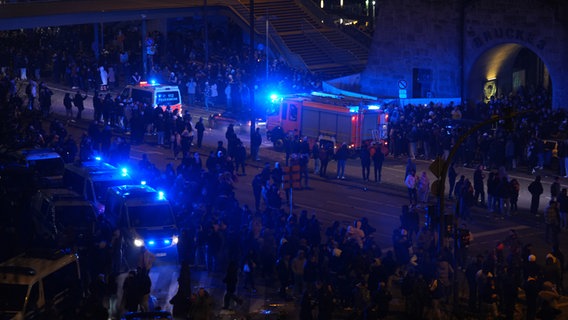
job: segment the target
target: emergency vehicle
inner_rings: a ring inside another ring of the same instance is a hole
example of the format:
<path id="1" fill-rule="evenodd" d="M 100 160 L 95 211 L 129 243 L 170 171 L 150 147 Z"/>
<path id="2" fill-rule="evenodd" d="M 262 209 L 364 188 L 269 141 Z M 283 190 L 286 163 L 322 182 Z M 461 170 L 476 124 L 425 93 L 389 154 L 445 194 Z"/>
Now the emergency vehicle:
<path id="1" fill-rule="evenodd" d="M 173 113 L 177 109 L 179 114 L 181 114 L 182 108 L 182 103 L 180 90 L 177 86 L 163 85 L 153 82 L 142 81 L 137 85 L 129 85 L 124 88 L 121 94 L 121 99 L 132 99 L 132 101 L 151 105 L 155 108 L 160 107 L 165 111 L 168 106 Z"/>
<path id="2" fill-rule="evenodd" d="M 334 149 L 345 142 L 353 152 L 358 150 L 363 143 L 376 142 L 386 144 L 388 129 L 388 114 L 384 112 L 378 100 L 315 92 L 307 94 L 294 94 L 286 96 L 280 99 L 274 100 L 268 111 L 266 126 L 268 139 L 273 142 L 275 149 L 282 149 L 284 145 L 284 140 L 287 135 L 297 135 L 301 137 L 308 137 L 311 144 L 317 140 L 333 143 Z"/>

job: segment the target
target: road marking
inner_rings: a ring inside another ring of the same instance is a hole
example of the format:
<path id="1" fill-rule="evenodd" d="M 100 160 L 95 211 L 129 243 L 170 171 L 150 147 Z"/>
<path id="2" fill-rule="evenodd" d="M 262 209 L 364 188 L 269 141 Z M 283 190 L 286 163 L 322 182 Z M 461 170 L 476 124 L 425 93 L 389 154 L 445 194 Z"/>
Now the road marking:
<path id="1" fill-rule="evenodd" d="M 513 229 L 518 232 L 520 230 L 525 230 L 531 228 L 530 226 L 522 225 L 515 225 L 517 226 L 513 226 L 499 229 L 490 230 L 476 233 L 474 233 L 474 238 L 483 237 L 485 237 L 502 233 L 507 233 L 512 229 Z"/>
<path id="2" fill-rule="evenodd" d="M 400 217 L 397 215 L 395 215 L 378 212 L 377 210 L 364 208 L 359 207 L 355 206 L 350 206 L 349 207 L 354 210 L 367 212 L 373 214 L 377 214 L 383 216 L 390 217 L 398 219 Z M 327 203 L 336 205 L 341 206 L 348 206 L 344 203 L 343 202 L 327 201 Z"/>

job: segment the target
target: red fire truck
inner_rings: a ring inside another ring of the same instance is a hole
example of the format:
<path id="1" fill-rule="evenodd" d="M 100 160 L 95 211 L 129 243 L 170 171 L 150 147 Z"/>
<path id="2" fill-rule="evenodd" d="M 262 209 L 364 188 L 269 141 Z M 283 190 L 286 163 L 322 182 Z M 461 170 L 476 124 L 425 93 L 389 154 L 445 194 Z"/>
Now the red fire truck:
<path id="1" fill-rule="evenodd" d="M 374 141 L 386 144 L 387 132 L 388 114 L 384 112 L 378 100 L 349 97 L 349 96 L 314 92 L 307 94 L 292 94 L 279 99 L 273 99 L 268 111 L 266 125 L 268 139 L 273 142 L 275 149 L 282 149 L 284 145 L 284 139 L 289 135 L 309 138 L 310 144 L 317 140 L 333 143 L 334 148 L 345 142 L 354 151 L 358 150 L 363 143 Z"/>

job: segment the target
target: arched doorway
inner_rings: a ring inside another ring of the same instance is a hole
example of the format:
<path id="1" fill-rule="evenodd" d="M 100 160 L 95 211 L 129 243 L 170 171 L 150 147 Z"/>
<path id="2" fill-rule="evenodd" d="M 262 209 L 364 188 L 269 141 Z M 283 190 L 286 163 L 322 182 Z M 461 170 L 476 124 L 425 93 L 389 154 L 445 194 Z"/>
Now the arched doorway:
<path id="1" fill-rule="evenodd" d="M 521 91 L 527 93 L 532 93 L 542 89 L 547 93 L 548 97 L 552 97 L 552 84 L 548 68 L 542 59 L 530 49 L 518 43 L 503 43 L 492 47 L 482 53 L 475 61 L 471 68 L 467 83 L 467 97 L 470 102 L 487 102 L 491 96 L 499 97 L 511 94 L 516 94 Z"/>

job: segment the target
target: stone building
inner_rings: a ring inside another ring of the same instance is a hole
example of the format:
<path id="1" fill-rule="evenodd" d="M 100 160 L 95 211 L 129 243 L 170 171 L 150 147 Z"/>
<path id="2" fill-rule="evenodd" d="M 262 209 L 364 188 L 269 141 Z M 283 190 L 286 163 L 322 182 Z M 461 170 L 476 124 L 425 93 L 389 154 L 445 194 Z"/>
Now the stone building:
<path id="1" fill-rule="evenodd" d="M 521 86 L 527 89 L 544 87 L 551 96 L 553 108 L 568 107 L 568 52 L 567 40 L 568 30 L 568 2 L 560 0 L 383 0 L 378 3 L 375 33 L 367 67 L 361 75 L 361 91 L 379 96 L 396 97 L 405 92 L 409 98 L 447 98 L 462 97 L 470 104 L 486 99 L 491 95 L 505 95 L 518 90 Z"/>

